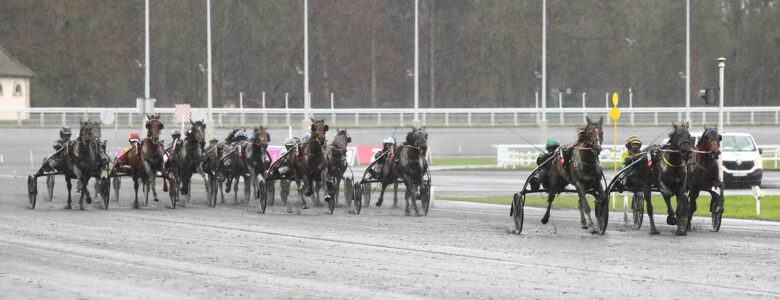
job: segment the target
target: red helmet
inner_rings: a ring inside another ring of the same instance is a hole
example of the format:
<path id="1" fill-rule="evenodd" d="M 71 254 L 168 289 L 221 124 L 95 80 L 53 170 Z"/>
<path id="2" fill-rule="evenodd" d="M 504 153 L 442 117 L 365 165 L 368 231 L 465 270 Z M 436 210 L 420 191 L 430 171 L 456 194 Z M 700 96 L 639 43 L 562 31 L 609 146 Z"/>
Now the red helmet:
<path id="1" fill-rule="evenodd" d="M 138 133 L 136 132 L 131 132 L 128 139 L 131 140 L 135 139 L 136 140 L 140 140 L 140 137 Z"/>

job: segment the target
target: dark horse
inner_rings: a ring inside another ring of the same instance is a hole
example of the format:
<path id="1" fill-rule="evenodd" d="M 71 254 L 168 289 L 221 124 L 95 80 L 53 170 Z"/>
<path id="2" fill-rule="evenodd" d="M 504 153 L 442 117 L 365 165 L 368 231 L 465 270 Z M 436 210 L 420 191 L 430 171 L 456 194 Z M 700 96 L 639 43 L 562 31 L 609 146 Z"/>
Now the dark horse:
<path id="1" fill-rule="evenodd" d="M 206 175 L 202 169 L 203 149 L 205 124 L 201 121 L 190 122 L 192 127 L 186 131 L 183 141 L 175 141 L 172 147 L 169 159 L 170 165 L 170 172 L 177 186 L 171 186 L 171 193 L 177 198 L 179 197 L 174 194 L 179 193 L 186 195 L 186 203 L 189 203 L 190 195 L 190 186 L 192 174 L 197 172 L 206 180 Z M 209 192 L 208 180 L 206 183 L 206 191 Z M 180 189 L 176 188 L 180 185 Z"/>
<path id="2" fill-rule="evenodd" d="M 717 187 L 722 191 L 723 187 L 719 177 L 718 158 L 720 154 L 720 144 L 722 137 L 718 132 L 716 128 L 706 128 L 688 162 L 688 175 L 689 197 L 690 208 L 688 216 L 687 230 L 691 230 L 691 220 L 694 213 L 697 209 L 696 201 L 701 191 L 705 191 L 711 194 L 711 201 L 710 210 L 713 214 L 718 213 L 723 211 L 722 199 L 720 195 L 713 190 Z"/>
<path id="3" fill-rule="evenodd" d="M 415 216 L 421 216 L 416 202 L 421 194 L 420 189 L 423 183 L 423 179 L 426 173 L 428 167 L 425 158 L 428 149 L 427 144 L 428 135 L 424 128 L 413 128 L 407 134 L 405 142 L 396 149 L 397 159 L 393 157 L 388 158 L 386 164 L 392 164 L 394 169 L 392 173 L 402 178 L 406 189 L 405 198 L 406 202 L 405 211 L 405 215 L 410 215 L 410 199 L 415 212 Z M 387 185 L 386 180 L 392 180 L 384 178 L 382 184 L 382 192 Z M 386 176 L 390 178 L 396 176 Z M 397 178 L 392 178 L 393 182 Z"/>
<path id="4" fill-rule="evenodd" d="M 133 178 L 134 184 L 135 198 L 133 204 L 133 208 L 139 208 L 138 196 L 139 178 L 145 190 L 145 205 L 148 205 L 149 191 L 153 191 L 154 201 L 159 201 L 155 187 L 156 174 L 159 171 L 164 179 L 164 191 L 167 191 L 167 182 L 168 174 L 164 167 L 163 157 L 164 153 L 162 142 L 159 138 L 160 133 L 164 126 L 159 119 L 159 115 L 151 115 L 147 114 L 147 124 L 146 122 L 147 136 L 139 144 L 133 145 L 133 148 L 127 152 L 125 161 L 130 168 L 130 173 Z M 112 173 L 118 169 L 114 168 Z"/>
<path id="5" fill-rule="evenodd" d="M 662 146 L 654 145 L 648 147 L 647 150 L 652 156 L 652 168 L 654 180 L 662 195 L 667 206 L 668 215 L 667 218 L 667 224 L 672 225 L 678 225 L 676 235 L 686 235 L 689 216 L 688 214 L 689 208 L 687 196 L 687 175 L 686 161 L 690 158 L 691 152 L 691 139 L 687 122 L 679 125 L 673 123 L 673 131 L 669 135 L 669 139 L 668 143 Z M 651 234 L 657 234 L 659 233 L 654 224 L 652 203 L 648 196 L 647 201 L 647 211 L 651 227 Z M 675 196 L 677 200 L 677 207 L 676 212 L 672 209 L 671 202 L 671 196 Z"/>
<path id="6" fill-rule="evenodd" d="M 603 234 L 606 229 L 606 212 L 607 198 L 602 181 L 603 175 L 599 158 L 603 136 L 602 126 L 603 118 L 600 118 L 598 122 L 594 122 L 587 118 L 587 123 L 585 127 L 580 128 L 577 142 L 565 151 L 570 151 L 572 154 L 561 154 L 562 148 L 558 154 L 558 159 L 553 159 L 549 174 L 550 186 L 546 211 L 541 221 L 544 225 L 549 221 L 551 205 L 556 195 L 561 192 L 566 185 L 572 184 L 575 188 L 579 198 L 579 206 L 582 228 L 588 228 L 591 233 L 599 233 Z M 598 224 L 599 228 L 594 227 L 590 214 L 590 207 L 586 198 L 587 193 L 595 198 L 594 205 L 596 212 L 596 216 L 599 220 Z"/>
<path id="7" fill-rule="evenodd" d="M 224 141 L 212 146 L 207 146 L 204 161 L 203 163 L 205 172 L 210 176 L 208 180 L 211 184 L 210 206 L 216 206 L 217 194 L 218 191 L 221 198 L 221 203 L 225 202 L 223 190 L 223 184 L 226 179 L 225 176 L 227 173 L 227 168 L 222 164 L 224 155 L 229 151 L 229 145 L 235 141 L 235 135 L 238 129 L 234 129 L 226 138 Z"/>
<path id="8" fill-rule="evenodd" d="M 255 189 L 255 198 L 259 198 L 263 192 L 270 193 L 273 198 L 273 184 L 266 184 L 265 175 L 271 164 L 271 157 L 267 150 L 268 144 L 271 140 L 266 127 L 255 127 L 251 138 L 250 139 L 250 148 L 247 154 L 249 161 L 249 167 L 250 175 L 252 178 L 252 184 Z"/>
<path id="9" fill-rule="evenodd" d="M 101 182 L 102 171 L 106 170 L 107 167 L 103 149 L 103 145 L 100 140 L 100 123 L 86 121 L 81 124 L 79 137 L 76 141 L 72 143 L 72 151 L 68 151 L 66 162 L 67 166 L 77 178 L 77 183 L 81 189 L 81 195 L 79 203 L 81 210 L 85 209 L 83 203 L 86 197 L 87 204 L 91 204 L 92 200 L 87 186 L 90 178 L 94 177 L 96 181 L 96 190 L 103 198 L 107 197 L 103 189 L 107 189 L 106 182 Z M 67 209 L 72 208 L 70 195 L 69 194 Z"/>
<path id="10" fill-rule="evenodd" d="M 347 169 L 348 165 L 346 156 L 347 152 L 347 146 L 351 141 L 351 137 L 348 135 L 346 130 L 337 130 L 337 133 L 326 151 L 326 153 L 328 164 L 328 172 L 329 180 L 334 183 L 335 193 L 333 201 L 338 204 L 339 194 L 338 190 L 341 184 L 344 174 Z M 319 190 L 319 184 L 316 189 Z"/>
<path id="11" fill-rule="evenodd" d="M 249 202 L 250 199 L 251 189 L 254 185 L 254 181 L 251 177 L 253 176 L 252 171 L 252 160 L 251 156 L 252 146 L 251 142 L 246 140 L 241 140 L 233 143 L 232 148 L 227 151 L 222 159 L 224 164 L 225 163 L 229 162 L 227 166 L 224 165 L 220 166 L 223 170 L 222 174 L 224 174 L 227 179 L 227 191 L 229 194 L 231 185 L 233 183 L 234 197 L 234 203 L 238 203 L 238 186 L 241 178 L 243 177 L 244 181 L 244 195 L 245 201 Z"/>
<path id="12" fill-rule="evenodd" d="M 310 128 L 311 132 L 311 138 L 301 146 L 299 150 L 292 159 L 291 164 L 296 171 L 296 175 L 302 182 L 298 189 L 302 190 L 305 196 L 310 196 L 315 192 L 312 186 L 315 178 L 328 179 L 328 165 L 327 158 L 325 154 L 326 134 L 329 128 L 325 123 L 324 119 L 318 120 L 311 119 L 312 123 Z M 332 184 L 328 183 L 326 186 L 326 192 L 325 201 L 331 201 L 331 192 Z M 302 199 L 305 209 L 307 203 Z M 319 206 L 319 203 L 314 204 Z"/>

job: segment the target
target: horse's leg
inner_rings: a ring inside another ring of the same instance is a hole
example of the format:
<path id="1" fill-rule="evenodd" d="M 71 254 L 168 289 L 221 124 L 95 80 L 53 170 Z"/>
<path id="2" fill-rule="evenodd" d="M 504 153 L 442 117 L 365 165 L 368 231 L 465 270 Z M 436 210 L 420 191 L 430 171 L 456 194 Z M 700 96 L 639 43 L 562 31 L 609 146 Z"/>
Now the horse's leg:
<path id="1" fill-rule="evenodd" d="M 688 200 L 689 202 L 689 210 L 688 217 L 687 230 L 692 230 L 692 218 L 694 214 L 694 213 L 697 209 L 697 205 L 696 201 L 700 193 L 701 192 L 697 189 L 692 189 L 690 192 Z M 717 198 L 713 198 L 711 199 L 715 199 Z"/>
<path id="2" fill-rule="evenodd" d="M 381 183 L 381 188 L 380 195 L 375 205 L 378 207 L 379 207 L 382 205 L 383 201 L 383 197 L 386 188 L 389 183 L 384 181 L 382 182 Z"/>
<path id="3" fill-rule="evenodd" d="M 67 174 L 66 176 L 66 184 L 68 192 L 67 205 L 65 208 L 67 209 L 71 209 L 72 208 L 71 204 L 72 202 L 72 198 L 71 194 L 72 188 L 71 178 L 67 177 Z"/>
<path id="4" fill-rule="evenodd" d="M 397 208 L 398 206 L 398 182 L 395 178 L 393 183 L 394 195 L 394 199 L 393 208 Z"/>
<path id="5" fill-rule="evenodd" d="M 678 219 L 678 227 L 675 235 L 686 235 L 689 224 L 689 201 L 687 191 L 684 187 L 677 191 L 675 195 L 677 202 L 677 209 L 676 211 Z"/>
<path id="6" fill-rule="evenodd" d="M 599 232 L 593 223 L 590 213 L 590 207 L 587 201 L 585 191 L 585 187 L 581 184 L 577 184 L 577 192 L 579 200 L 579 204 L 581 209 L 581 213 L 587 215 L 587 223 L 590 233 L 594 234 Z M 596 203 L 600 202 L 597 198 Z"/>
<path id="7" fill-rule="evenodd" d="M 55 183 L 55 176 L 53 175 L 49 175 L 51 176 L 47 176 L 47 182 L 48 200 L 51 202 L 53 199 L 53 191 Z"/>
<path id="8" fill-rule="evenodd" d="M 138 192 L 139 183 L 138 180 L 139 178 L 135 176 L 133 176 L 134 189 L 135 193 L 135 199 L 133 205 L 132 203 L 132 207 L 135 209 L 139 209 Z"/>
<path id="9" fill-rule="evenodd" d="M 113 185 L 116 197 L 116 201 L 118 204 L 119 200 L 119 190 L 121 186 L 121 178 L 117 176 L 112 179 L 112 185 Z"/>
<path id="10" fill-rule="evenodd" d="M 414 182 L 415 181 L 410 181 L 412 182 L 412 187 L 411 198 L 413 209 L 414 207 L 415 215 L 417 217 L 421 216 L 420 212 L 417 205 L 417 201 L 420 195 L 420 191 L 419 190 L 421 185 Z"/>
<path id="11" fill-rule="evenodd" d="M 238 175 L 233 176 L 229 177 L 228 181 L 229 181 L 228 187 L 231 187 L 229 186 L 233 185 L 232 190 L 233 188 L 234 194 L 234 204 L 237 204 L 238 187 L 240 180 L 240 176 Z M 231 179 L 229 178 L 233 178 L 235 181 L 236 182 L 231 182 Z"/>
<path id="12" fill-rule="evenodd" d="M 205 183 L 205 189 L 207 194 L 211 193 L 210 188 L 209 181 L 207 176 L 202 167 L 202 164 L 198 164 L 196 169 L 197 171 L 203 179 Z"/>
<path id="13" fill-rule="evenodd" d="M 644 188 L 644 196 L 646 203 L 646 210 L 649 218 L 650 224 L 650 234 L 658 234 L 660 233 L 657 229 L 654 222 L 653 206 L 652 203 L 650 187 L 649 186 Z"/>
<path id="14" fill-rule="evenodd" d="M 406 188 L 405 197 L 405 203 L 406 201 L 405 210 L 405 215 L 407 216 L 411 215 L 411 211 L 409 205 L 410 205 L 410 201 L 412 189 L 412 184 L 405 177 L 404 180 L 404 184 Z"/>
<path id="15" fill-rule="evenodd" d="M 304 209 L 308 209 L 308 206 L 306 200 L 305 202 L 305 197 L 303 191 L 303 183 L 300 181 L 302 180 L 296 180 L 296 183 L 299 196 L 302 202 L 302 208 Z"/>
<path id="16" fill-rule="evenodd" d="M 662 195 L 666 204 L 667 208 L 667 215 L 668 213 L 667 220 L 667 224 L 670 225 L 676 225 L 678 221 L 675 215 L 675 211 L 672 208 L 671 204 L 671 200 L 672 194 L 670 193 L 662 193 Z"/>
<path id="17" fill-rule="evenodd" d="M 557 176 L 554 177 L 550 179 L 550 188 L 548 191 L 548 197 L 546 211 L 542 219 L 541 220 L 542 224 L 547 224 L 549 220 L 550 216 L 550 210 L 556 194 L 556 191 L 559 189 L 558 184 Z"/>
<path id="18" fill-rule="evenodd" d="M 333 201 L 335 201 L 334 206 L 338 204 L 339 197 L 340 191 L 340 187 L 342 179 L 341 177 L 334 177 L 334 187 L 333 185 L 334 191 L 334 197 Z M 345 191 L 346 189 L 348 187 L 345 187 Z"/>
<path id="19" fill-rule="evenodd" d="M 84 210 L 83 202 L 84 200 L 85 193 L 87 193 L 87 187 L 84 180 L 84 175 L 79 168 L 75 168 L 76 180 L 77 186 L 77 190 L 81 189 L 80 194 L 79 200 L 80 210 Z M 70 208 L 70 204 L 69 202 L 69 206 Z"/>
<path id="20" fill-rule="evenodd" d="M 245 175 L 243 176 L 244 182 L 244 192 L 245 200 L 249 205 L 250 201 L 250 196 L 253 183 L 253 181 L 250 177 L 250 176 Z"/>

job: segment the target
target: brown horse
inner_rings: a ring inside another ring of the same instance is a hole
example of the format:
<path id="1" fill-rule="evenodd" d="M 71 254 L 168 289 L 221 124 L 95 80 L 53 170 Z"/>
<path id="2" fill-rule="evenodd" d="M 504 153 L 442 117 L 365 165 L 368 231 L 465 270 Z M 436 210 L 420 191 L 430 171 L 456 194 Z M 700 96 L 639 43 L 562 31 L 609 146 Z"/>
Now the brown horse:
<path id="1" fill-rule="evenodd" d="M 311 119 L 312 123 L 310 128 L 311 132 L 311 136 L 310 140 L 302 145 L 299 151 L 292 160 L 292 164 L 297 174 L 297 178 L 301 179 L 302 183 L 298 188 L 303 191 L 305 196 L 310 196 L 315 192 L 312 186 L 314 178 L 321 178 L 327 180 L 328 174 L 327 158 L 325 154 L 326 138 L 326 133 L 329 128 L 325 123 L 324 119 L 318 120 Z M 331 201 L 332 185 L 327 183 L 325 201 Z"/>
<path id="2" fill-rule="evenodd" d="M 186 196 L 186 203 L 189 203 L 190 195 L 190 185 L 192 174 L 196 172 L 200 174 L 206 181 L 206 189 L 207 193 L 210 191 L 207 179 L 202 167 L 204 135 L 205 135 L 205 125 L 202 120 L 195 122 L 190 122 L 192 127 L 186 131 L 183 140 L 174 142 L 167 162 L 170 164 L 170 172 L 177 185 L 181 187 L 178 191 L 173 185 L 171 188 L 171 195 L 178 198 L 178 192 Z"/>
<path id="3" fill-rule="evenodd" d="M 546 224 L 550 217 L 550 209 L 555 196 L 562 191 L 567 184 L 572 184 L 575 188 L 579 198 L 579 207 L 581 218 L 581 224 L 583 228 L 589 228 L 591 233 L 603 233 L 606 229 L 606 220 L 602 222 L 600 217 L 605 213 L 601 211 L 607 204 L 607 198 L 602 181 L 603 175 L 599 158 L 603 136 L 602 125 L 603 117 L 597 122 L 593 122 L 587 117 L 587 126 L 580 128 L 577 142 L 569 148 L 571 155 L 561 154 L 562 148 L 558 153 L 558 159 L 553 159 L 551 168 L 549 173 L 550 187 L 546 212 L 541 223 Z M 596 211 L 596 216 L 600 219 L 598 223 L 599 228 L 595 227 L 590 215 L 590 207 L 586 198 L 587 193 L 595 197 L 594 203 Z"/>
<path id="4" fill-rule="evenodd" d="M 145 205 L 148 205 L 149 192 L 151 188 L 154 197 L 154 201 L 159 201 L 155 186 L 155 182 L 158 170 L 162 174 L 162 178 L 167 179 L 168 175 L 164 167 L 163 159 L 164 151 L 162 141 L 159 139 L 160 133 L 164 126 L 159 119 L 159 115 L 151 115 L 147 114 L 147 121 L 146 125 L 147 133 L 147 137 L 137 144 L 127 154 L 125 161 L 130 168 L 130 173 L 133 178 L 134 183 L 135 197 L 133 204 L 133 208 L 139 208 L 138 196 L 139 178 L 146 192 L 145 197 Z M 164 180 L 164 191 L 167 191 L 167 180 Z"/>
<path id="5" fill-rule="evenodd" d="M 719 171 L 718 162 L 718 158 L 720 154 L 720 144 L 722 137 L 718 132 L 716 128 L 706 128 L 695 149 L 687 163 L 688 173 L 689 203 L 690 206 L 688 217 L 687 229 L 691 231 L 691 223 L 692 217 L 697 208 L 696 200 L 702 190 L 711 194 L 711 200 L 710 210 L 713 214 L 723 212 L 723 203 L 720 195 L 713 190 L 718 187 L 722 192 L 723 186 L 718 175 Z"/>
<path id="6" fill-rule="evenodd" d="M 253 128 L 253 133 L 250 139 L 250 148 L 248 154 L 250 160 L 249 164 L 250 174 L 252 178 L 252 184 L 255 188 L 255 198 L 260 198 L 260 193 L 265 192 L 269 193 L 273 197 L 274 184 L 266 184 L 265 175 L 271 164 L 271 160 L 270 155 L 267 150 L 268 145 L 270 141 L 270 136 L 266 128 L 261 126 Z M 264 188 L 260 188 L 262 184 Z"/>

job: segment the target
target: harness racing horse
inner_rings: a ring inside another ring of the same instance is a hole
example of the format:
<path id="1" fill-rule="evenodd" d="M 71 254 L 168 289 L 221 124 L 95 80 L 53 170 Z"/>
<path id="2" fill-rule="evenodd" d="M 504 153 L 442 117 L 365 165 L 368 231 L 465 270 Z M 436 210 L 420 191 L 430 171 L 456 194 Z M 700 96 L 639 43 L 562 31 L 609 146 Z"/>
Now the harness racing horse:
<path id="1" fill-rule="evenodd" d="M 235 135 L 238 129 L 234 129 L 226 138 L 224 141 L 212 146 L 211 145 L 206 148 L 205 158 L 203 164 L 204 168 L 204 172 L 208 173 L 209 177 L 208 181 L 211 186 L 211 193 L 209 201 L 209 205 L 213 207 L 216 206 L 217 198 L 217 190 L 221 198 L 221 203 L 225 203 L 223 188 L 223 184 L 226 179 L 225 176 L 227 169 L 223 164 L 223 158 L 229 149 L 229 145 L 235 141 Z"/>
<path id="2" fill-rule="evenodd" d="M 588 228 L 591 233 L 602 233 L 606 230 L 608 209 L 607 204 L 607 196 L 602 183 L 603 175 L 599 158 L 603 136 L 602 126 L 603 118 L 600 118 L 598 122 L 594 122 L 586 117 L 587 125 L 580 129 L 577 142 L 567 150 L 571 154 L 563 154 L 564 149 L 558 148 L 558 159 L 553 159 L 549 174 L 550 186 L 550 191 L 548 195 L 547 208 L 541 222 L 546 225 L 549 220 L 551 206 L 556 194 L 560 193 L 568 183 L 575 187 L 579 200 L 578 206 L 580 211 L 582 229 Z M 598 229 L 594 226 L 590 214 L 590 207 L 586 198 L 587 193 L 595 197 L 594 206 L 598 223 Z"/>
<path id="3" fill-rule="evenodd" d="M 654 145 L 649 147 L 647 151 L 652 155 L 652 165 L 653 177 L 667 206 L 668 215 L 667 220 L 667 224 L 672 225 L 677 225 L 676 235 L 685 235 L 687 232 L 687 226 L 689 219 L 689 209 L 687 193 L 687 180 L 688 174 L 686 164 L 690 157 L 691 153 L 691 138 L 688 129 L 688 123 L 683 123 L 680 125 L 673 123 L 673 130 L 669 135 L 669 140 L 667 144 L 663 146 Z M 653 216 L 653 210 L 651 202 L 647 202 L 647 212 L 650 220 L 651 230 L 651 234 L 658 234 L 659 232 L 655 226 Z M 675 196 L 677 200 L 677 206 L 676 213 L 671 206 L 671 196 Z"/>
<path id="4" fill-rule="evenodd" d="M 722 195 L 716 192 L 713 188 L 718 188 L 720 192 L 724 188 L 719 176 L 718 158 L 720 154 L 720 144 L 722 137 L 718 132 L 716 128 L 706 128 L 690 158 L 687 165 L 688 171 L 689 202 L 690 208 L 688 216 L 687 230 L 691 230 L 691 222 L 693 214 L 697 209 L 697 205 L 696 201 L 701 191 L 705 191 L 711 194 L 711 199 L 710 211 L 713 216 L 713 228 L 716 232 L 719 228 L 720 219 L 716 217 L 723 213 L 723 202 Z"/>
<path id="5" fill-rule="evenodd" d="M 159 202 L 155 187 L 156 175 L 158 171 L 161 172 L 164 186 L 164 192 L 168 190 L 167 183 L 168 175 L 167 171 L 164 167 L 164 151 L 162 142 L 159 138 L 160 133 L 164 126 L 159 119 L 159 115 L 151 115 L 147 114 L 147 124 L 146 122 L 147 136 L 139 143 L 135 144 L 133 148 L 126 153 L 125 161 L 130 168 L 130 175 L 133 177 L 135 197 L 132 207 L 136 209 L 139 208 L 138 196 L 139 178 L 145 190 L 145 206 L 148 205 L 149 191 L 152 190 L 154 201 Z M 112 176 L 116 170 L 115 167 L 112 171 Z"/>
<path id="6" fill-rule="evenodd" d="M 428 168 L 425 158 L 427 151 L 427 141 L 428 135 L 424 128 L 413 128 L 407 135 L 405 141 L 397 150 L 397 158 L 392 157 L 388 158 L 387 164 L 393 164 L 394 169 L 392 172 L 397 176 L 402 178 L 406 189 L 405 198 L 406 202 L 405 211 L 405 215 L 410 215 L 410 199 L 415 212 L 415 216 L 421 216 L 416 202 L 421 195 L 421 189 L 423 184 L 423 180 Z M 388 176 L 392 179 L 383 179 L 382 186 L 383 193 L 387 185 L 386 180 L 396 181 L 396 176 Z"/>
<path id="7" fill-rule="evenodd" d="M 333 202 L 334 200 L 337 205 L 339 197 L 339 192 L 338 190 L 341 184 L 344 174 L 348 167 L 347 156 L 346 158 L 348 144 L 351 142 L 351 138 L 348 134 L 346 130 L 337 130 L 337 132 L 332 143 L 328 147 L 326 151 L 326 155 L 328 163 L 328 172 L 329 180 L 334 183 L 335 192 Z M 346 189 L 350 188 L 351 184 L 349 184 L 344 188 Z M 319 191 L 319 184 L 316 189 Z M 349 199 L 347 199 L 347 203 L 349 203 Z"/>
<path id="8" fill-rule="evenodd" d="M 206 175 L 203 170 L 202 166 L 204 134 L 205 124 L 201 121 L 191 122 L 192 127 L 186 131 L 183 141 L 174 141 L 169 157 L 171 178 L 171 186 L 170 193 L 175 198 L 172 202 L 177 202 L 179 193 L 186 195 L 186 203 L 189 203 L 190 195 L 190 186 L 192 174 L 197 172 L 206 180 Z M 206 181 L 206 192 L 210 192 L 208 181 Z"/>
<path id="9" fill-rule="evenodd" d="M 107 170 L 107 166 L 102 142 L 99 140 L 101 135 L 100 124 L 97 122 L 84 121 L 81 126 L 79 137 L 73 144 L 72 150 L 66 157 L 66 163 L 75 175 L 77 179 L 77 183 L 81 188 L 81 195 L 79 203 L 81 211 L 85 209 L 83 203 L 86 197 L 87 204 L 91 204 L 92 200 L 87 186 L 90 178 L 94 177 L 96 181 L 95 186 L 96 193 L 100 194 L 104 201 L 104 205 L 107 205 L 108 180 L 101 176 L 103 171 Z M 71 209 L 71 199 L 69 195 L 68 203 L 66 208 Z"/>
<path id="10" fill-rule="evenodd" d="M 273 184 L 266 184 L 265 175 L 271 164 L 271 157 L 267 150 L 268 144 L 270 141 L 270 137 L 265 127 L 254 127 L 252 137 L 250 140 L 249 150 L 247 154 L 249 161 L 249 170 L 252 181 L 252 185 L 255 189 L 255 199 L 260 198 L 263 192 L 267 198 L 269 192 L 273 198 Z M 260 207 L 264 214 L 264 204 L 261 200 Z"/>
<path id="11" fill-rule="evenodd" d="M 296 153 L 291 162 L 297 174 L 297 177 L 302 181 L 298 188 L 302 190 L 305 196 L 311 196 L 314 192 L 312 185 L 315 179 L 319 178 L 324 180 L 328 180 L 328 167 L 327 156 L 325 155 L 326 133 L 329 129 L 328 125 L 325 125 L 324 119 L 318 120 L 311 119 L 312 123 L 310 128 L 311 132 L 311 138 L 299 148 L 299 152 Z M 331 202 L 332 184 L 329 180 L 326 185 L 326 192 L 325 201 Z M 306 202 L 302 198 L 304 208 L 306 208 Z M 320 206 L 318 198 L 314 204 Z"/>

